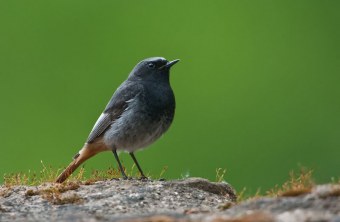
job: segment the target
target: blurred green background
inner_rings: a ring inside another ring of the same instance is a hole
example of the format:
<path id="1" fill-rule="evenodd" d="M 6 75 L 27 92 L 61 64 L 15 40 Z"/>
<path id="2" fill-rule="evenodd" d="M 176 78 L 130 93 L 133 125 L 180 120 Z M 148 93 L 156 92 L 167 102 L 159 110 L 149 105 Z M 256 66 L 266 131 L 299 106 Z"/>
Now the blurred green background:
<path id="1" fill-rule="evenodd" d="M 33 1 L 0 1 L 0 8 L 0 133 L 1 137 L 0 174 L 41 169 L 40 161 L 55 167 L 66 166 L 85 141 L 94 123 L 115 90 L 126 77 L 136 63 L 142 59 L 155 56 L 182 60 L 172 69 L 171 82 L 176 95 L 177 105 L 175 120 L 169 132 L 148 149 L 136 154 L 145 171 L 156 177 L 167 166 L 166 178 L 180 178 L 184 176 L 198 176 L 215 180 L 216 168 L 228 169 L 224 178 L 239 190 L 245 187 L 255 191 L 259 186 L 264 190 L 286 180 L 291 169 L 296 169 L 301 165 L 314 169 L 317 182 L 326 182 L 339 177 L 340 163 L 340 1 L 253 0 L 197 1 L 56 1 L 39 0 Z M 112 153 L 102 153 L 86 163 L 85 167 L 88 171 L 116 166 Z M 122 154 L 121 158 L 128 169 L 132 164 L 129 155 Z"/>

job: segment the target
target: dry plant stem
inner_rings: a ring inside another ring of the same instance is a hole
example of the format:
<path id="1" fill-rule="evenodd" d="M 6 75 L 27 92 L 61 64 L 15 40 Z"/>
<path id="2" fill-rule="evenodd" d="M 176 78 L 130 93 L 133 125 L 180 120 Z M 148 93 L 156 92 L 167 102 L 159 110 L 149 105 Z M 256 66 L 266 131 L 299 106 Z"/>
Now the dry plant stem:
<path id="1" fill-rule="evenodd" d="M 305 194 L 310 193 L 315 185 L 315 184 L 312 178 L 312 170 L 307 171 L 301 168 L 299 176 L 298 174 L 298 177 L 294 171 L 290 172 L 290 179 L 286 182 L 280 187 L 277 186 L 267 192 L 267 195 L 272 196 L 297 196 Z"/>

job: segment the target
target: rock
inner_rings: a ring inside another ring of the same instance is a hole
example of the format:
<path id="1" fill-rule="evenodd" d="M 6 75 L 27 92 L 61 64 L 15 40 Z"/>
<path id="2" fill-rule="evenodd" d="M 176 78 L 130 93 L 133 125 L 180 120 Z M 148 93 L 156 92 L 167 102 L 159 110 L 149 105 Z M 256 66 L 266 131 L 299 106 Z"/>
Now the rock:
<path id="1" fill-rule="evenodd" d="M 310 193 L 299 196 L 270 198 L 266 197 L 256 199 L 243 202 L 227 210 L 222 216 L 229 218 L 240 218 L 251 215 L 267 215 L 268 221 L 287 222 L 321 221 L 325 222 L 328 221 L 333 222 L 338 221 L 340 222 L 340 185 L 330 184 L 326 185 L 319 185 L 314 187 Z M 259 221 L 257 220 L 239 220 L 242 221 Z"/>
<path id="2" fill-rule="evenodd" d="M 210 193 L 229 197 L 231 201 L 235 202 L 236 200 L 236 194 L 233 188 L 227 183 L 226 182 L 218 183 L 211 182 L 208 180 L 200 178 L 189 178 L 185 180 L 182 180 L 174 181 L 168 185 L 176 185 L 182 187 L 189 187 L 199 189 Z"/>
<path id="3" fill-rule="evenodd" d="M 74 183 L 62 184 L 44 184 L 36 187 L 20 186 L 9 188 L 2 186 L 0 190 L 1 195 L 0 200 L 0 221 L 6 221 L 10 220 L 21 221 L 47 221 L 51 220 L 60 221 L 107 221 L 138 218 L 153 215 L 166 215 L 172 218 L 179 218 L 191 214 L 195 214 L 210 213 L 219 211 L 218 206 L 224 203 L 234 202 L 236 198 L 235 192 L 231 186 L 226 183 L 213 183 L 201 178 L 190 178 L 185 180 L 165 181 L 117 180 L 96 182 L 90 185 L 79 185 Z"/>
<path id="4" fill-rule="evenodd" d="M 333 222 L 340 221 L 340 185 L 323 185 L 315 186 L 310 193 L 305 193 L 299 196 L 270 198 L 264 197 L 246 201 L 236 204 L 236 195 L 232 187 L 226 183 L 215 183 L 199 178 L 189 178 L 184 180 L 164 181 L 156 181 L 124 180 L 102 181 L 87 185 L 80 185 L 75 183 L 55 184 L 44 184 L 36 187 L 22 186 L 8 187 L 0 186 L 0 221 L 87 221 L 91 222 L 108 221 L 152 222 L 193 221 L 220 222 L 242 222 L 259 221 L 264 222 L 299 221 L 328 221 Z"/>

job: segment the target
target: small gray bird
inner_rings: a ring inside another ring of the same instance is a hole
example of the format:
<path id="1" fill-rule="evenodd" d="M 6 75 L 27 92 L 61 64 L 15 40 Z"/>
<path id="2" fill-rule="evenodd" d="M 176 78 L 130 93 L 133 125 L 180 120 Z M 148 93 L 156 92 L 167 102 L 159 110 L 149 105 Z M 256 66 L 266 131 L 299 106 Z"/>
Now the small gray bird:
<path id="1" fill-rule="evenodd" d="M 138 63 L 131 72 L 128 77 L 118 88 L 115 92 L 101 115 L 96 122 L 83 148 L 74 156 L 73 160 L 69 165 L 58 177 L 56 182 L 61 183 L 67 179 L 83 162 L 100 152 L 105 151 L 112 151 L 117 162 L 123 178 L 127 178 L 116 151 L 122 150 L 129 152 L 141 175 L 141 178 L 146 178 L 134 155 L 134 151 L 149 145 L 159 138 L 170 126 L 173 120 L 175 111 L 175 98 L 169 80 L 169 76 L 170 68 L 180 60 L 177 59 L 172 61 L 168 61 L 164 58 L 160 57 L 152 57 L 144 60 Z"/>

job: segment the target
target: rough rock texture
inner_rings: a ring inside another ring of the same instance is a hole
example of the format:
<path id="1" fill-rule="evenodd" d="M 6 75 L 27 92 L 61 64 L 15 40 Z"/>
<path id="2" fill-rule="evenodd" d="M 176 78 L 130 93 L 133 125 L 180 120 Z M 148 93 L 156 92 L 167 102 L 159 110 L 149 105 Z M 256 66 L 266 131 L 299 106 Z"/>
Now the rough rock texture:
<path id="1" fill-rule="evenodd" d="M 315 187 L 310 193 L 292 197 L 262 198 L 246 201 L 235 206 L 226 211 L 222 218 L 251 218 L 252 215 L 261 216 L 262 220 L 243 220 L 246 221 L 275 221 L 279 222 L 284 221 L 290 222 L 295 221 L 301 222 L 306 221 L 323 221 L 340 222 L 340 185 L 330 184 L 326 185 L 320 185 Z"/>
<path id="2" fill-rule="evenodd" d="M 198 178 L 190 178 L 190 179 L 174 181 L 155 181 L 123 180 L 103 181 L 97 182 L 91 185 L 77 185 L 72 183 L 67 185 L 51 184 L 46 184 L 36 187 L 19 186 L 11 188 L 1 187 L 0 194 L 0 221 L 12 220 L 21 221 L 108 221 L 152 215 L 170 215 L 177 218 L 181 217 L 187 212 L 193 211 L 198 212 L 211 212 L 218 211 L 218 206 L 235 200 L 236 196 L 231 186 L 226 183 L 212 183 L 207 180 Z"/>
<path id="3" fill-rule="evenodd" d="M 113 221 L 212 221 L 216 222 L 223 221 L 229 222 L 256 221 L 340 221 L 340 185 L 324 185 L 315 187 L 311 193 L 295 197 L 262 198 L 246 201 L 237 205 L 235 193 L 231 186 L 226 183 L 214 183 L 198 178 L 190 178 L 185 180 L 169 181 L 150 181 L 128 180 L 101 181 L 88 185 L 79 185 L 72 183 L 60 185 L 56 184 L 46 184 L 36 187 L 18 186 L 9 188 L 0 186 L 0 221 Z"/>

